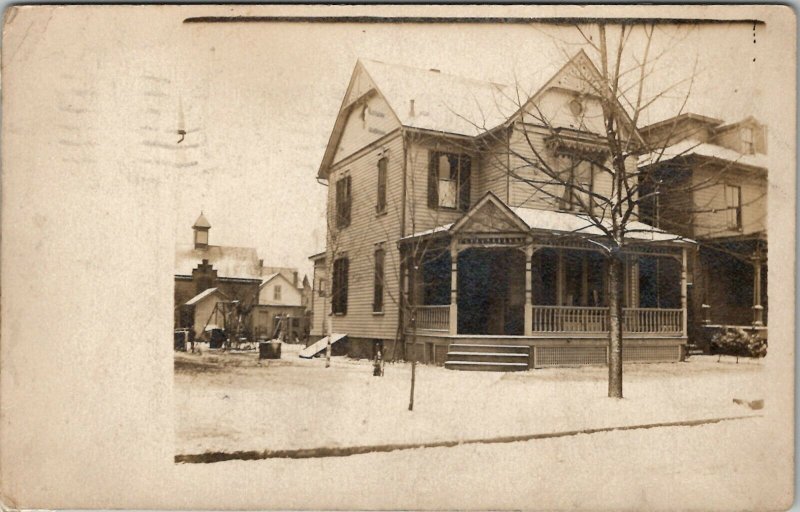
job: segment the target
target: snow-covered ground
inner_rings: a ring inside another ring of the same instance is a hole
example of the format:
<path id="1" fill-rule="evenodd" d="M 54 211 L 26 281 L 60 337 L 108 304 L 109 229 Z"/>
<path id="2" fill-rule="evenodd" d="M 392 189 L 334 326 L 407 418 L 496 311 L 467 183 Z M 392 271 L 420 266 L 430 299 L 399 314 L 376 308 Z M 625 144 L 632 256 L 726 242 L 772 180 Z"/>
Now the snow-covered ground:
<path id="1" fill-rule="evenodd" d="M 259 361 L 256 354 L 175 354 L 176 454 L 195 454 L 211 451 L 264 450 L 333 447 L 460 440 L 749 415 L 764 413 L 735 403 L 732 399 L 754 400 L 764 398 L 761 361 L 725 359 L 701 356 L 684 363 L 625 365 L 624 400 L 607 399 L 607 369 L 600 367 L 536 370 L 517 373 L 462 372 L 418 365 L 414 412 L 408 412 L 410 364 L 387 364 L 384 378 L 373 377 L 370 362 L 334 357 L 330 368 L 326 368 L 324 359 L 302 360 L 296 355 L 300 347 L 284 344 L 282 360 Z M 489 445 L 506 451 L 510 445 Z M 702 428 L 730 429 L 722 425 Z M 561 441 L 549 440 L 547 446 Z"/>

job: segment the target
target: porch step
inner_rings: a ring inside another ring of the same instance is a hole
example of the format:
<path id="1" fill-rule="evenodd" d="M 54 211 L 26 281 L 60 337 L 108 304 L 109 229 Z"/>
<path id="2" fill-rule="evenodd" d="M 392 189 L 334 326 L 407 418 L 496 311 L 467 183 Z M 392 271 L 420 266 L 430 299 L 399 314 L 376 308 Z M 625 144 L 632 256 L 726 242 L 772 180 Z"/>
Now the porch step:
<path id="1" fill-rule="evenodd" d="M 448 369 L 470 371 L 496 371 L 494 372 L 523 371 L 528 370 L 528 363 L 498 362 L 472 361 L 452 361 L 448 360 L 445 364 L 445 368 Z"/>
<path id="2" fill-rule="evenodd" d="M 448 345 L 449 352 L 467 352 L 490 353 L 501 353 L 505 354 L 509 353 L 516 354 L 529 354 L 530 347 L 526 345 L 502 345 L 480 344 L 473 344 L 456 343 Z"/>
<path id="3" fill-rule="evenodd" d="M 474 361 L 481 362 L 481 361 L 514 363 L 522 362 L 527 364 L 529 358 L 529 354 L 517 353 L 489 352 L 473 352 L 469 351 L 465 352 L 449 352 L 447 355 L 449 360 L 456 360 L 466 362 L 470 362 Z"/>
<path id="4" fill-rule="evenodd" d="M 445 367 L 448 369 L 474 371 L 524 371 L 529 369 L 530 353 L 530 347 L 526 345 L 501 345 L 479 344 L 458 343 L 449 345 Z"/>

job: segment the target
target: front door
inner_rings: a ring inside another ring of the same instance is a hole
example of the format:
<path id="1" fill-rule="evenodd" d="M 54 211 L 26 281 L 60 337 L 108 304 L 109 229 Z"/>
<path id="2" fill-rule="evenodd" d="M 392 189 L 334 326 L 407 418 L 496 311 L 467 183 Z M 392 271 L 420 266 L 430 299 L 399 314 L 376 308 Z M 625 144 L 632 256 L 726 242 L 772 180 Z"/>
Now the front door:
<path id="1" fill-rule="evenodd" d="M 514 249 L 469 249 L 459 253 L 458 270 L 458 333 L 463 334 L 522 335 L 524 331 L 524 253 Z"/>

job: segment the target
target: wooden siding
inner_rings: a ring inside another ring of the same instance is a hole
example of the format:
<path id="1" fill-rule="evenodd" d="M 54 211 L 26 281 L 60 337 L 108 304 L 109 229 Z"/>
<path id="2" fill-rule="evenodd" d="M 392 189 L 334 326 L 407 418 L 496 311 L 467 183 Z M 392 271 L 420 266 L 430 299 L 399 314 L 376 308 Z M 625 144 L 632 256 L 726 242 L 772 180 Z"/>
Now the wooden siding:
<path id="1" fill-rule="evenodd" d="M 504 132 L 489 140 L 479 158 L 480 171 L 475 174 L 473 180 L 474 189 L 473 202 L 477 201 L 490 191 L 503 201 L 508 203 L 509 182 L 510 178 L 508 170 L 509 155 L 508 148 L 508 132 Z"/>
<path id="2" fill-rule="evenodd" d="M 765 175 L 757 171 L 742 171 L 707 165 L 700 168 L 695 168 L 693 174 L 693 209 L 695 213 L 693 217 L 694 236 L 698 238 L 707 238 L 743 235 L 766 231 L 767 180 Z M 741 186 L 742 229 L 738 230 L 727 228 L 727 213 L 724 189 L 726 184 Z"/>
<path id="3" fill-rule="evenodd" d="M 343 131 L 338 142 L 334 158 L 334 162 L 338 163 L 365 147 L 398 128 L 399 124 L 389 106 L 377 93 L 371 93 L 371 95 L 353 105 L 350 109 Z"/>
<path id="4" fill-rule="evenodd" d="M 349 260 L 347 313 L 333 317 L 333 331 L 353 336 L 367 338 L 394 339 L 398 326 L 400 261 L 396 241 L 400 238 L 403 161 L 403 143 L 399 133 L 395 136 L 390 136 L 380 144 L 359 153 L 354 157 L 335 165 L 330 175 L 328 191 L 328 231 L 326 260 L 328 269 L 335 258 L 346 256 Z M 335 182 L 347 175 L 351 176 L 352 196 L 351 221 L 348 227 L 335 230 Z M 385 258 L 384 310 L 382 314 L 373 314 L 374 252 L 378 243 L 383 243 Z M 387 203 L 384 214 L 376 213 L 378 177 L 378 161 L 383 157 L 387 157 Z M 315 327 L 319 322 L 318 316 L 325 317 L 328 311 L 318 315 L 315 308 Z"/>

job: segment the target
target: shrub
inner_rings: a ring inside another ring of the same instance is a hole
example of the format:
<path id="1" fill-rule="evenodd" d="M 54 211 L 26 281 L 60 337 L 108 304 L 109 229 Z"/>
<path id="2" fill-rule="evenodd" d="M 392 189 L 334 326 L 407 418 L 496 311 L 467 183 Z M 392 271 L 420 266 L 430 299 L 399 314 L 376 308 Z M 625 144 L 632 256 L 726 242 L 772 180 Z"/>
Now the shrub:
<path id="1" fill-rule="evenodd" d="M 711 353 L 714 354 L 735 356 L 738 364 L 738 357 L 747 357 L 758 358 L 765 357 L 767 352 L 767 340 L 760 338 L 756 332 L 750 332 L 740 327 L 734 327 L 730 328 L 726 328 L 714 334 L 711 340 Z"/>

